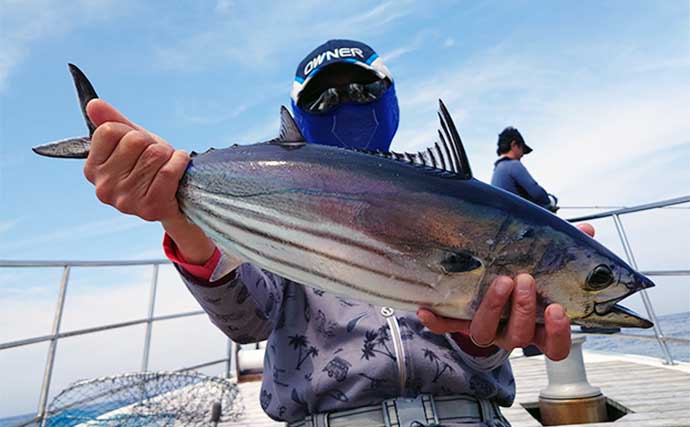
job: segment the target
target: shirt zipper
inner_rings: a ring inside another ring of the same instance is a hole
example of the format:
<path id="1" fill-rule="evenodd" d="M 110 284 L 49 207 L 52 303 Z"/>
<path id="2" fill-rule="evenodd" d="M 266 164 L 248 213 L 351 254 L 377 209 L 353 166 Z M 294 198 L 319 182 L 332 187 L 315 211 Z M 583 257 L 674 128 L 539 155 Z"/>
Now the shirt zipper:
<path id="1" fill-rule="evenodd" d="M 402 339 L 400 328 L 397 318 L 394 315 L 394 310 L 389 307 L 383 307 L 381 310 L 381 314 L 385 317 L 389 327 L 393 344 L 399 375 L 399 380 L 400 396 L 404 396 L 405 388 L 407 377 L 405 362 L 405 354 Z"/>

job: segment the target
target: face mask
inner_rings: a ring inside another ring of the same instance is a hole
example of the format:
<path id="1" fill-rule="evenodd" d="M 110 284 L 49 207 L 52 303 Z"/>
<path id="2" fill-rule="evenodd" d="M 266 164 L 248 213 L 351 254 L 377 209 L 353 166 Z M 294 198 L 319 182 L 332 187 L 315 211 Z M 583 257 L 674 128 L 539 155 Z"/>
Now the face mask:
<path id="1" fill-rule="evenodd" d="M 292 102 L 292 107 L 296 121 L 306 140 L 310 143 L 360 149 L 388 151 L 392 140 L 399 123 L 399 109 L 394 84 L 392 84 L 381 97 L 375 101 L 367 103 L 345 102 L 325 113 L 312 113 L 302 109 Z"/>

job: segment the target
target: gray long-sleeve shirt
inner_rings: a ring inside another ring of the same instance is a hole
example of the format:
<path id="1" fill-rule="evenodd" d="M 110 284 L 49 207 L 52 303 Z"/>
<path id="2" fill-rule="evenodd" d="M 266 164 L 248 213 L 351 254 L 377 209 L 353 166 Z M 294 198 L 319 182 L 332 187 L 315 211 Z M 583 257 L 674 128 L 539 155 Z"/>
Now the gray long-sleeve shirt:
<path id="1" fill-rule="evenodd" d="M 491 184 L 524 198 L 532 202 L 541 206 L 547 206 L 551 204 L 548 194 L 536 181 L 529 173 L 523 164 L 518 160 L 512 160 L 503 156 L 496 162 L 492 177 Z"/>
<path id="2" fill-rule="evenodd" d="M 315 413 L 337 411 L 381 403 L 384 399 L 428 393 L 436 395 L 470 394 L 509 407 L 515 398 L 515 383 L 508 360 L 508 353 L 502 350 L 488 357 L 474 357 L 464 352 L 449 335 L 433 334 L 421 324 L 414 313 L 395 311 L 348 299 L 307 287 L 247 264 L 231 272 L 226 256 L 222 255 L 209 282 L 203 282 L 178 268 L 186 285 L 216 326 L 232 339 L 240 343 L 268 340 L 264 363 L 264 371 L 260 403 L 265 412 L 274 419 L 293 422 Z M 403 344 L 397 349 L 394 340 Z"/>

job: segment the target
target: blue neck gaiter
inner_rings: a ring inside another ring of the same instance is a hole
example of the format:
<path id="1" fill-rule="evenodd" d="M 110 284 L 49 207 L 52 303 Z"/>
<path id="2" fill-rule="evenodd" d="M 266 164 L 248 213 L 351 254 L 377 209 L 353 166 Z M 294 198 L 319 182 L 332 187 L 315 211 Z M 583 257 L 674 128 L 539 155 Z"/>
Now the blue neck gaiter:
<path id="1" fill-rule="evenodd" d="M 292 100 L 292 107 L 296 121 L 304 137 L 309 143 L 359 149 L 388 151 L 399 124 L 399 109 L 393 82 L 383 95 L 374 102 L 363 104 L 348 102 L 340 105 L 332 111 L 325 113 L 313 113 L 300 109 Z"/>

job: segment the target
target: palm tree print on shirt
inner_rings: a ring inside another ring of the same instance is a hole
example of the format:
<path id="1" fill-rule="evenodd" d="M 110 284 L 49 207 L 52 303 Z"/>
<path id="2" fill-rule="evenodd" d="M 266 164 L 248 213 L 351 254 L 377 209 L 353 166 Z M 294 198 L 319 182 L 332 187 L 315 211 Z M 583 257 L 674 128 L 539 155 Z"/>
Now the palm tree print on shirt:
<path id="1" fill-rule="evenodd" d="M 365 333 L 365 340 L 362 349 L 362 354 L 361 359 L 369 360 L 373 357 L 376 357 L 376 353 L 378 353 L 388 357 L 393 361 L 397 360 L 395 355 L 388 347 L 387 342 L 391 340 L 390 336 L 388 333 L 388 326 L 384 325 L 375 330 L 370 330 Z"/>
<path id="2" fill-rule="evenodd" d="M 316 347 L 309 345 L 309 339 L 304 335 L 297 334 L 299 335 L 289 336 L 289 344 L 294 350 L 298 350 L 298 354 L 297 361 L 296 370 L 300 370 L 303 363 L 310 357 L 315 357 L 319 355 L 319 351 Z M 305 351 L 303 350 L 308 349 Z"/>
<path id="3" fill-rule="evenodd" d="M 427 348 L 423 348 L 424 356 L 425 359 L 429 359 L 431 361 L 435 364 L 436 370 L 435 375 L 432 381 L 434 383 L 442 376 L 445 371 L 454 372 L 454 370 L 449 364 L 442 360 L 432 351 Z"/>

